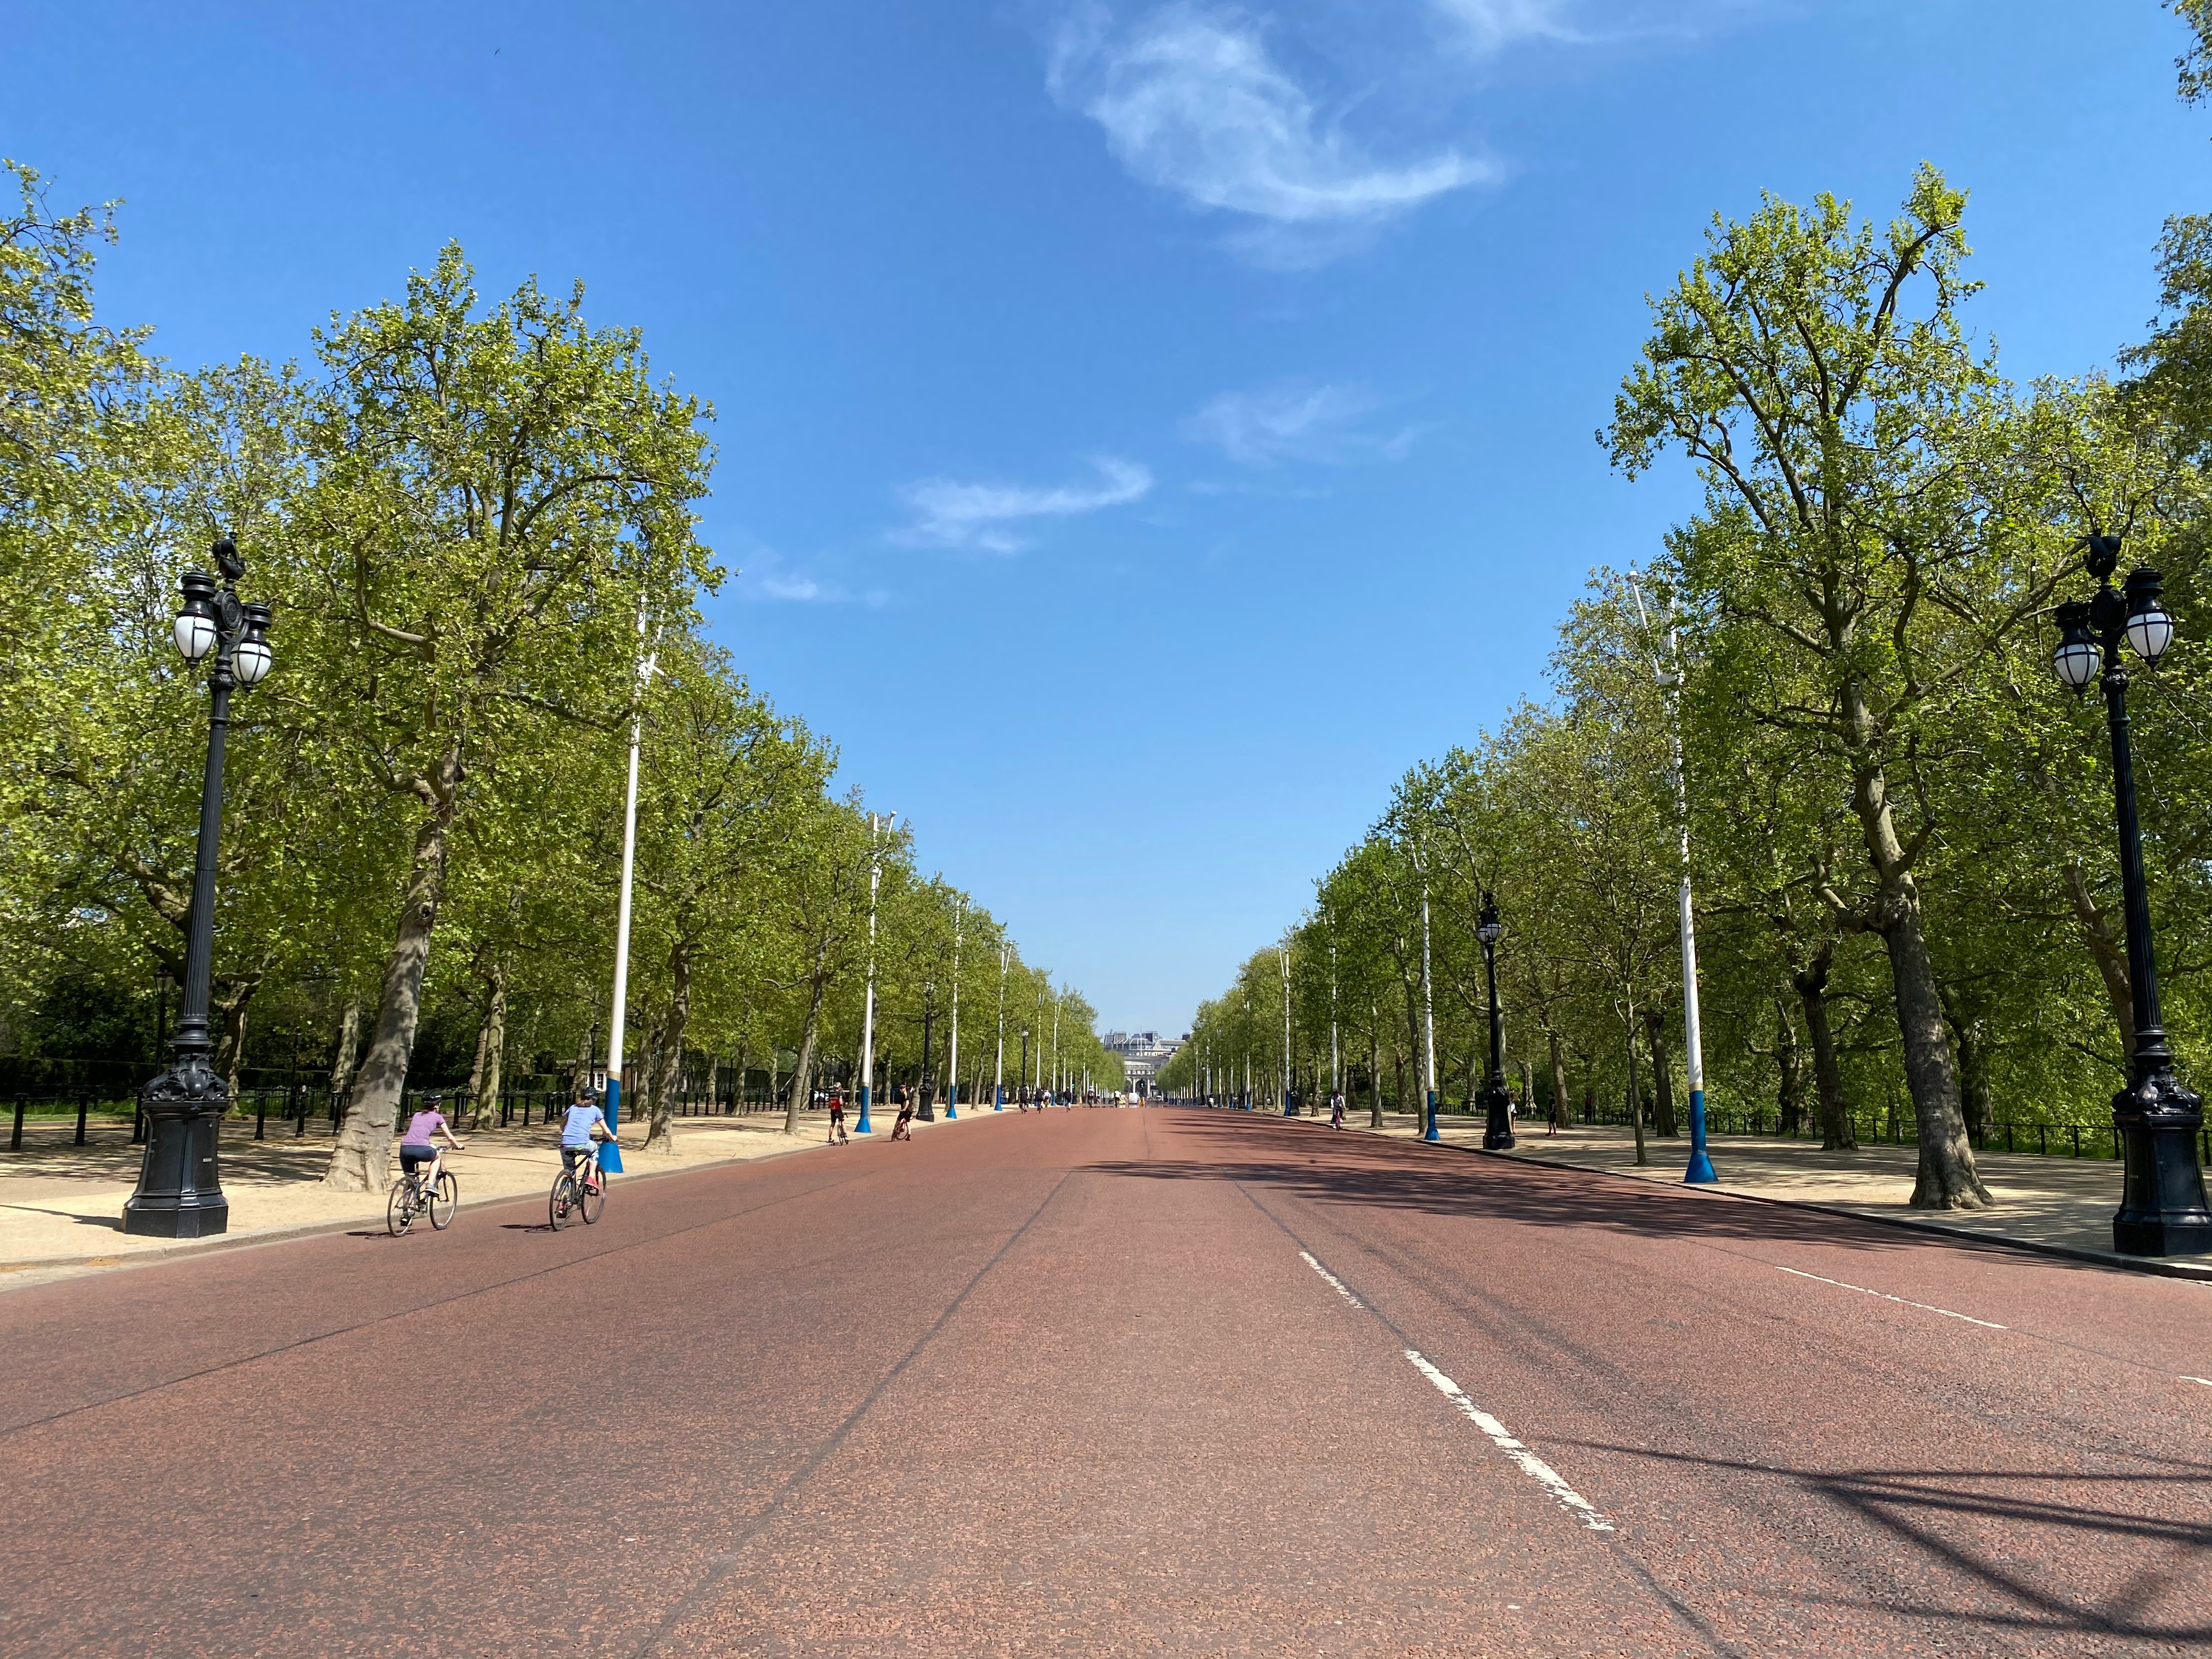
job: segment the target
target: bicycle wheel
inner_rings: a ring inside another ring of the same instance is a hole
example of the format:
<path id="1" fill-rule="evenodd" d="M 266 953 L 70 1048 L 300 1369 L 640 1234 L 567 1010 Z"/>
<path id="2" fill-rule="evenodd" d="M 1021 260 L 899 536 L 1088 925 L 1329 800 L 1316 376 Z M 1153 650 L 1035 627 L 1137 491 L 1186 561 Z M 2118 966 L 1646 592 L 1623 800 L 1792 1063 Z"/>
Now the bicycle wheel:
<path id="1" fill-rule="evenodd" d="M 391 1237 L 400 1237 L 410 1230 L 415 1213 L 412 1200 L 414 1178 L 410 1176 L 403 1177 L 391 1190 L 387 1204 L 387 1230 Z"/>
<path id="2" fill-rule="evenodd" d="M 594 1224 L 603 1212 L 605 1200 L 606 1177 L 603 1170 L 580 1188 L 577 1202 L 586 1224 Z"/>
<path id="3" fill-rule="evenodd" d="M 458 1184 L 456 1177 L 450 1170 L 444 1170 L 428 1194 L 428 1210 L 434 1230 L 443 1231 L 452 1221 L 458 1205 Z"/>
<path id="4" fill-rule="evenodd" d="M 573 1177 L 565 1170 L 556 1177 L 551 1188 L 549 1202 L 549 1224 L 553 1231 L 561 1230 L 566 1225 L 574 1205 L 574 1184 Z"/>

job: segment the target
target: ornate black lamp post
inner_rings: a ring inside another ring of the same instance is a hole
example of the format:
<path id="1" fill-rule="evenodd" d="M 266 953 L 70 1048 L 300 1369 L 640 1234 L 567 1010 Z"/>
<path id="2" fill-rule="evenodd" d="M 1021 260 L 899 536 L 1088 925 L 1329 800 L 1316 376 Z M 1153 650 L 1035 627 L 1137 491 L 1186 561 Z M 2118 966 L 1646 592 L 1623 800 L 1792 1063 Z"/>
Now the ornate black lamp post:
<path id="1" fill-rule="evenodd" d="M 2105 692 L 2118 823 L 2127 945 L 2135 1030 L 2129 1084 L 2113 1097 L 2113 1111 L 2124 1164 L 2123 1201 L 2113 1222 L 2115 1249 L 2126 1255 L 2154 1255 L 2212 1249 L 2212 1222 L 2195 1145 L 2203 1120 L 2201 1097 L 2179 1081 L 2162 1029 L 2142 851 L 2125 699 L 2129 678 L 2120 648 L 2123 641 L 2154 666 L 2172 641 L 2174 623 L 2160 602 L 2160 573 L 2140 567 L 2126 577 L 2124 595 L 2110 584 L 2122 543 L 2117 535 L 2086 538 L 2086 567 L 2100 583 L 2091 600 L 2061 605 L 2057 611 L 2061 638 L 2052 664 L 2063 684 L 2079 693 L 2097 676 Z"/>
<path id="2" fill-rule="evenodd" d="M 172 1045 L 173 1063 L 143 1089 L 140 1104 L 148 1123 L 147 1143 L 137 1186 L 125 1205 L 122 1230 L 127 1233 L 187 1238 L 221 1234 L 227 1230 L 228 1202 L 220 1188 L 218 1154 L 219 1121 L 230 1104 L 228 1085 L 210 1070 L 209 1028 L 216 867 L 222 818 L 225 750 L 230 696 L 234 687 L 258 684 L 270 666 L 269 607 L 239 601 L 234 584 L 245 572 L 232 541 L 225 538 L 212 548 L 222 583 L 200 571 L 186 572 L 181 584 L 185 601 L 173 624 L 176 647 L 191 663 L 215 655 L 210 686 L 210 726 L 198 837 L 181 1008 Z"/>
<path id="3" fill-rule="evenodd" d="M 1484 1147 L 1490 1150 L 1510 1149 L 1516 1144 L 1511 1127 L 1510 1101 L 1503 1076 L 1502 1032 L 1495 969 L 1495 947 L 1503 930 L 1492 895 L 1486 891 L 1483 896 L 1475 933 L 1483 948 L 1487 981 L 1489 1029 L 1488 1070 L 1483 1091 L 1486 1115 Z"/>
<path id="4" fill-rule="evenodd" d="M 933 1108 L 933 1082 L 932 1063 L 932 1037 L 933 1011 L 933 982 L 925 981 L 922 1057 L 918 1085 L 918 1103 L 915 1115 L 921 1121 L 935 1121 Z"/>

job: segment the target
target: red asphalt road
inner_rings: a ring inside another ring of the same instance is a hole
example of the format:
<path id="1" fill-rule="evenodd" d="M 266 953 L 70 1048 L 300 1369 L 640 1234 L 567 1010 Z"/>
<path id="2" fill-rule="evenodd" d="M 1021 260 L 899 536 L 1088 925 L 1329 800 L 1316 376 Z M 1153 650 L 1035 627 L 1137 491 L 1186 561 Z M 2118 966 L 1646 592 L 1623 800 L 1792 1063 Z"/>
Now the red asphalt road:
<path id="1" fill-rule="evenodd" d="M 447 1235 L 343 1234 L 0 1294 L 2 1651 L 8 1655 L 1636 1655 L 2203 1653 L 2212 1640 L 2212 1286 L 2057 1263 L 1851 1221 L 1252 1116 L 1158 1109 L 1001 1115 L 955 1130 L 616 1187 L 603 1222 L 550 1235 L 530 1206 L 468 1207 Z M 1612 1527 L 1596 1531 L 1521 1460 L 1534 1459 Z M 1408 1358 L 1412 1350 L 1465 1393 L 1465 1411 Z M 1519 1461 L 1470 1412 L 1526 1444 Z"/>

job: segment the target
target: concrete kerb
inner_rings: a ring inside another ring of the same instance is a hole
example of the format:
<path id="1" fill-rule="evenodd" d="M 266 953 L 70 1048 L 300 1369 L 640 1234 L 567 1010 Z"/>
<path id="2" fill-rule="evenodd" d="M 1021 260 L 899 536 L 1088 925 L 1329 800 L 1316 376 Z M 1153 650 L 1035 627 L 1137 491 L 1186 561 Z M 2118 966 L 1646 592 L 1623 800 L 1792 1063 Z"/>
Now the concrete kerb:
<path id="1" fill-rule="evenodd" d="M 1942 1237 L 1951 1240 L 2025 1252 L 2150 1275 L 2212 1283 L 2212 1263 L 2128 1256 L 2118 1253 L 2060 1244 L 1812 1200 L 1774 1196 L 1729 1188 L 1658 1182 L 1609 1168 L 1560 1158 L 1535 1157 L 1448 1141 L 1431 1142 L 1414 1138 L 1405 1143 L 1422 1149 L 1491 1158 L 1530 1168 L 1571 1170 L 1632 1182 L 1642 1187 L 1705 1201 L 1728 1200 L 1808 1211 Z M 1301 1119 L 1281 1119 L 1317 1130 L 1327 1126 Z M 1379 1133 L 1362 1125 L 1359 1133 Z"/>
<path id="2" fill-rule="evenodd" d="M 74 1276 L 88 1272 L 121 1271 L 205 1254 L 283 1243 L 348 1232 L 375 1223 L 374 1215 L 366 1212 L 345 1218 L 274 1226 L 135 1250 L 121 1255 L 104 1252 L 0 1262 L 0 1293 L 52 1281 L 47 1275 Z M 753 1164 L 824 1147 L 835 1143 L 809 1139 L 797 1144 L 747 1156 L 706 1160 L 677 1168 L 650 1170 L 625 1169 L 620 1184 L 693 1175 L 739 1164 Z M 478 1201 L 471 1210 L 545 1202 L 543 1193 L 504 1194 Z M 965 1122 L 967 1117 L 934 1121 Z"/>

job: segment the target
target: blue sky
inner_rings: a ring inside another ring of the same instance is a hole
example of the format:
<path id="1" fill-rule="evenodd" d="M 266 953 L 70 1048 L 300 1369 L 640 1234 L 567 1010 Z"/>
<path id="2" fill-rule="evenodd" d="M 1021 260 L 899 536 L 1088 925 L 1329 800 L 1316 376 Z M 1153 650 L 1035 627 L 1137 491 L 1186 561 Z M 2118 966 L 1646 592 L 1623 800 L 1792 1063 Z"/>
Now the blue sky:
<path id="1" fill-rule="evenodd" d="M 112 319 L 150 322 L 173 362 L 302 355 L 317 321 L 384 296 L 457 238 L 494 295 L 527 276 L 587 282 L 593 319 L 641 325 L 657 368 L 715 404 L 720 459 L 706 533 L 738 575 L 708 606 L 714 628 L 765 693 L 841 743 L 848 777 L 916 824 L 919 854 L 1011 922 L 1028 956 L 1087 991 L 1109 1024 L 1182 1030 L 1193 1005 L 1300 909 L 1316 876 L 1379 811 L 1392 779 L 1540 690 L 1554 623 L 1594 566 L 1641 558 L 1692 499 L 1680 477 L 1620 482 L 1591 438 L 1644 331 L 1644 301 L 1694 255 L 1708 216 L 1829 189 L 1886 216 L 1924 157 L 1972 190 L 1977 320 L 2015 377 L 2088 369 L 2142 332 L 2155 297 L 2150 253 L 2164 215 L 2211 207 L 2212 119 L 2172 96 L 2179 29 L 2153 0 L 1291 0 L 1240 6 L 982 3 L 161 5 L 16 0 L 1 52 L 0 148 L 48 173 L 62 201 L 126 198 L 100 292 Z"/>

